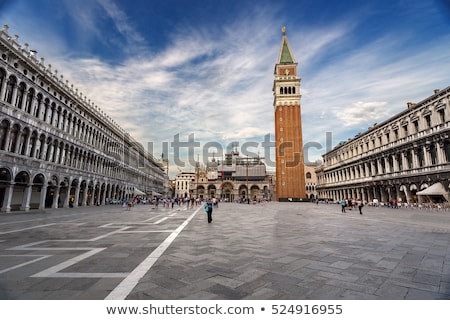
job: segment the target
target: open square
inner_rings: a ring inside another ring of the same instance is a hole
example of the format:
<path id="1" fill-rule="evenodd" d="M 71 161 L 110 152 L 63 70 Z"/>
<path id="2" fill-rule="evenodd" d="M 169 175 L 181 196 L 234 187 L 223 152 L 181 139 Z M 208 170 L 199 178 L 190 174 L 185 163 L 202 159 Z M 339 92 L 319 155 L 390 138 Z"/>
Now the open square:
<path id="1" fill-rule="evenodd" d="M 167 300 L 190 299 L 390 299 L 450 299 L 450 214 L 445 211 L 364 207 L 362 216 L 355 210 L 342 214 L 338 204 L 290 203 L 272 203 L 250 204 L 221 203 L 213 212 L 213 222 L 208 224 L 206 214 L 201 206 L 190 208 L 179 206 L 154 209 L 151 205 L 138 205 L 127 211 L 116 205 L 70 209 L 51 209 L 44 212 L 4 214 L 0 216 L 0 299 L 162 299 Z"/>

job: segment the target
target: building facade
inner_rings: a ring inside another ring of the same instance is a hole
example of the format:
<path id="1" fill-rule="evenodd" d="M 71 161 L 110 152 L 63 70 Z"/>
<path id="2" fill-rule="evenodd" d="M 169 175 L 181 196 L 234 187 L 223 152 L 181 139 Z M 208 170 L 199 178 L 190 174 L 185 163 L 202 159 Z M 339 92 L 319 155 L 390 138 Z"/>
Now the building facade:
<path id="1" fill-rule="evenodd" d="M 293 54 L 286 36 L 285 28 L 283 26 L 282 33 L 282 40 L 278 60 L 275 66 L 274 74 L 275 78 L 273 86 L 274 100 L 276 163 L 276 197 L 278 201 L 296 201 L 306 199 L 306 194 L 304 176 L 304 159 L 302 137 L 302 129 L 300 99 L 300 78 L 297 74 L 297 63 L 294 58 Z"/>
<path id="2" fill-rule="evenodd" d="M 387 202 L 394 201 L 408 204 L 422 202 L 442 202 L 449 201 L 450 165 L 450 86 L 442 90 L 435 90 L 433 95 L 417 103 L 407 103 L 407 109 L 382 123 L 376 124 L 366 132 L 359 134 L 352 139 L 340 144 L 332 150 L 323 155 L 323 164 L 316 170 L 318 182 L 317 190 L 319 198 L 324 198 L 336 200 L 345 199 L 352 199 L 368 202 Z"/>
<path id="3" fill-rule="evenodd" d="M 195 172 L 178 174 L 175 181 L 177 197 L 186 197 L 203 199 L 208 198 L 217 198 L 227 202 L 272 200 L 273 194 L 273 181 L 270 175 L 266 174 L 266 166 L 261 158 L 240 157 L 239 152 L 235 151 L 227 154 L 220 162 L 213 158 L 204 168 L 197 164 Z"/>
<path id="4" fill-rule="evenodd" d="M 23 210 L 93 205 L 101 205 L 110 201 L 148 194 L 153 191 L 163 193 L 168 184 L 168 177 L 161 162 L 145 151 L 143 147 L 101 110 L 71 85 L 49 65 L 45 67 L 43 58 L 37 59 L 36 52 L 28 49 L 28 44 L 19 45 L 18 36 L 10 37 L 6 24 L 0 31 L 0 211 Z"/>
<path id="5" fill-rule="evenodd" d="M 182 172 L 176 175 L 174 184 L 175 188 L 175 195 L 173 195 L 177 198 L 182 198 L 191 197 L 194 189 L 195 189 L 196 174 L 195 173 L 187 172 Z"/>
<path id="6" fill-rule="evenodd" d="M 311 200 L 317 199 L 317 192 L 316 188 L 317 184 L 317 178 L 315 170 L 316 170 L 317 166 L 318 165 L 305 165 L 305 185 L 306 197 Z"/>

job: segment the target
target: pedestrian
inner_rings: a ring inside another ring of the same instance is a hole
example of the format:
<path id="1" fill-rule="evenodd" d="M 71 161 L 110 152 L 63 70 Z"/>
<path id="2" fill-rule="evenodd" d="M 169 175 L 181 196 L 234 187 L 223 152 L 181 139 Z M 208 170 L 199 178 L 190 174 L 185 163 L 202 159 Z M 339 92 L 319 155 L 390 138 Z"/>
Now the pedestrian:
<path id="1" fill-rule="evenodd" d="M 342 209 L 341 207 L 341 212 L 343 213 L 347 212 L 345 210 L 346 202 L 343 198 L 340 202 L 341 204 Z"/>
<path id="2" fill-rule="evenodd" d="M 205 210 L 207 214 L 207 218 L 209 224 L 210 223 L 212 222 L 212 217 L 213 205 L 210 199 L 208 198 L 205 205 Z"/>
<path id="3" fill-rule="evenodd" d="M 362 209 L 364 206 L 364 205 L 362 201 L 360 201 L 358 206 L 360 215 L 362 215 Z"/>

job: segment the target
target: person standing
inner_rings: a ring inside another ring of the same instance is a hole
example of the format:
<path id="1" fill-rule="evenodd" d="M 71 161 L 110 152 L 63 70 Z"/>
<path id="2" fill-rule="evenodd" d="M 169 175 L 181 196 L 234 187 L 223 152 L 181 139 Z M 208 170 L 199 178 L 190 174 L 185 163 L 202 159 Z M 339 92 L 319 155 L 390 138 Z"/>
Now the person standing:
<path id="1" fill-rule="evenodd" d="M 208 198 L 205 205 L 205 210 L 207 214 L 207 218 L 209 224 L 210 223 L 212 222 L 212 217 L 213 205 L 210 199 Z"/>
<path id="2" fill-rule="evenodd" d="M 360 215 L 362 215 L 362 209 L 364 206 L 364 205 L 362 201 L 360 201 L 358 206 Z"/>
<path id="3" fill-rule="evenodd" d="M 340 203 L 341 203 L 341 208 L 342 206 L 341 211 L 343 213 L 347 212 L 345 210 L 346 202 L 343 198 Z"/>

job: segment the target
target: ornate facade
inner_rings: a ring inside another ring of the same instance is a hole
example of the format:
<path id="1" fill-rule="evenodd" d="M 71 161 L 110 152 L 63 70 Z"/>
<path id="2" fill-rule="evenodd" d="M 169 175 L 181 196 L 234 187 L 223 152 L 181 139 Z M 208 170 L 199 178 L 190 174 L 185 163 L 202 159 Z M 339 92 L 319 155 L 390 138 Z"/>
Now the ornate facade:
<path id="1" fill-rule="evenodd" d="M 28 44 L 19 45 L 18 36 L 10 37 L 6 24 L 0 32 L 0 205 L 1 211 L 40 209 L 74 206 L 101 205 L 112 199 L 121 199 L 156 192 L 164 193 L 168 185 L 168 177 L 161 162 L 153 158 L 143 147 L 101 110 L 71 85 L 49 65 L 45 67 L 43 58 L 37 60 L 36 52 L 28 49 Z"/>
<path id="2" fill-rule="evenodd" d="M 375 199 L 382 202 L 395 201 L 406 203 L 429 202 L 440 202 L 449 201 L 450 165 L 450 86 L 442 90 L 435 90 L 433 95 L 418 103 L 408 103 L 407 109 L 382 123 L 376 124 L 366 132 L 359 134 L 346 142 L 342 143 L 323 156 L 323 165 L 317 168 L 318 185 L 318 197 L 336 200 L 343 199 L 358 199 L 365 202 L 371 202 Z"/>
<path id="3" fill-rule="evenodd" d="M 226 155 L 222 161 L 217 161 L 213 158 L 204 169 L 197 165 L 196 172 L 188 173 L 181 173 L 177 175 L 175 183 L 176 187 L 175 191 L 175 195 L 181 198 L 190 197 L 203 199 L 207 197 L 211 198 L 215 197 L 228 202 L 252 200 L 250 201 L 272 200 L 273 194 L 273 188 L 271 176 L 266 173 L 266 167 L 261 158 L 240 157 L 238 152 L 236 151 Z"/>
<path id="4" fill-rule="evenodd" d="M 300 77 L 297 76 L 297 64 L 293 55 L 283 26 L 282 41 L 278 58 L 274 73 L 275 77 L 273 88 L 274 95 L 275 129 L 276 165 L 276 196 L 278 201 L 297 201 L 306 199 L 305 183 L 304 179 L 305 175 L 302 136 L 302 129 L 300 99 Z"/>

